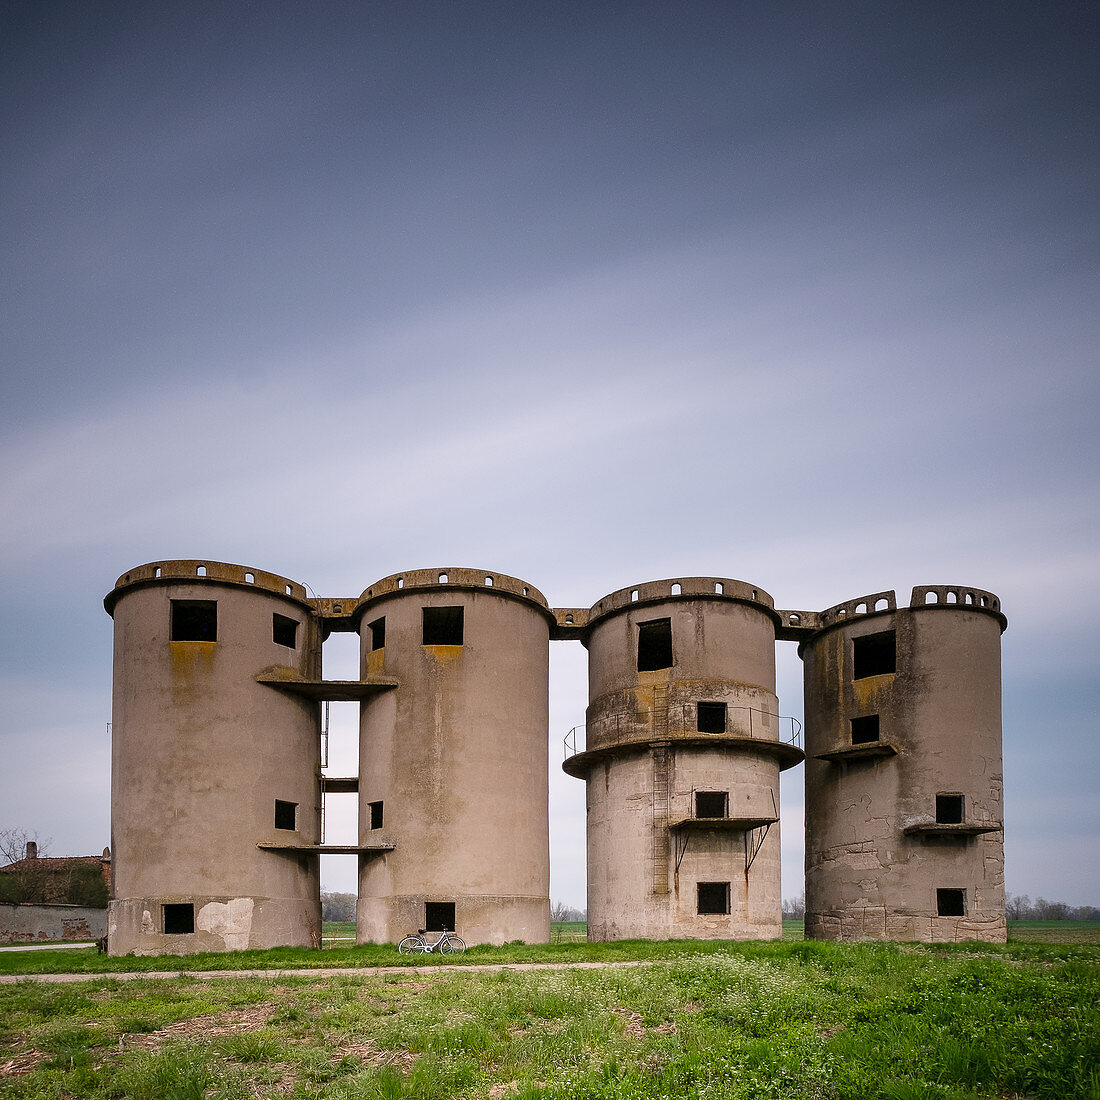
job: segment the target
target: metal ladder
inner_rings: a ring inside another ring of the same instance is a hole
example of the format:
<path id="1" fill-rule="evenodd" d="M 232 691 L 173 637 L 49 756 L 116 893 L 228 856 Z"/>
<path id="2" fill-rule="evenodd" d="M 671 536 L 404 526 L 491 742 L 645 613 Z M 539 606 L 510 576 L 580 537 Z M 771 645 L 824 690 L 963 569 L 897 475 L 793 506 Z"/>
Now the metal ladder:
<path id="1" fill-rule="evenodd" d="M 651 718 L 651 735 L 654 740 L 651 749 L 653 771 L 652 820 L 653 892 L 658 895 L 667 895 L 669 891 L 668 863 L 669 859 L 669 752 L 667 739 L 668 735 L 668 685 L 654 685 Z"/>

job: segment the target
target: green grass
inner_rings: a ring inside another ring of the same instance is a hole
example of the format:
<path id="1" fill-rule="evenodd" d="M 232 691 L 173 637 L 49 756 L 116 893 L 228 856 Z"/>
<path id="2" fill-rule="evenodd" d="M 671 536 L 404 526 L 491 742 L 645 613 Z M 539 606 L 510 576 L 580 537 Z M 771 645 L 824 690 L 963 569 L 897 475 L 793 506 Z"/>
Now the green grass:
<path id="1" fill-rule="evenodd" d="M 712 1098 L 816 1098 L 820 1100 L 1035 1098 L 1100 1100 L 1100 949 L 1092 946 L 831 944 L 801 940 L 720 944 L 704 952 L 686 942 L 650 946 L 658 961 L 644 967 L 538 971 L 461 971 L 310 978 L 264 976 L 117 981 L 104 976 L 65 986 L 28 983 L 0 986 L 0 1097 L 44 1097 L 237 1100 L 273 1096 L 306 1098 L 409 1097 L 432 1100 Z M 578 958 L 598 945 L 562 945 L 562 954 Z"/>

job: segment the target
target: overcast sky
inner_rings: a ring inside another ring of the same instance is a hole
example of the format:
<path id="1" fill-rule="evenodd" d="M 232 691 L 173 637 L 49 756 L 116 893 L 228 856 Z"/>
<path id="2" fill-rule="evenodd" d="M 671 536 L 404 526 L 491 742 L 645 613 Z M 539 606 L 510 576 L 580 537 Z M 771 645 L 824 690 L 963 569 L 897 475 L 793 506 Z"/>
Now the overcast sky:
<path id="1" fill-rule="evenodd" d="M 6 0 L 0 8 L 0 348 L 0 563 L 6 583 L 0 650 L 0 825 L 36 829 L 57 854 L 95 852 L 108 843 L 111 623 L 100 602 L 119 574 L 142 562 L 193 556 L 283 573 L 323 595 L 350 596 L 397 569 L 470 565 L 521 576 L 560 606 L 580 606 L 641 580 L 703 574 L 747 579 L 784 607 L 816 609 L 881 589 L 959 582 L 996 591 L 1010 622 L 1003 645 L 1007 886 L 1011 892 L 1100 904 L 1098 700 L 1098 153 L 1100 10 L 1094 2 L 661 3 L 159 2 Z M 585 715 L 585 653 L 576 643 L 553 643 L 551 736 L 553 898 L 584 904 L 583 784 L 560 774 L 560 738 Z M 784 895 L 801 892 L 802 767 L 783 775 Z M 802 716 L 800 667 L 793 644 L 778 645 L 781 711 Z M 333 762 L 353 768 L 355 715 L 337 708 Z M 338 637 L 325 657 L 328 676 L 355 675 L 354 646 Z M 354 890 L 353 868 L 326 860 L 326 886 Z M 355 831 L 342 810 L 331 828 Z"/>

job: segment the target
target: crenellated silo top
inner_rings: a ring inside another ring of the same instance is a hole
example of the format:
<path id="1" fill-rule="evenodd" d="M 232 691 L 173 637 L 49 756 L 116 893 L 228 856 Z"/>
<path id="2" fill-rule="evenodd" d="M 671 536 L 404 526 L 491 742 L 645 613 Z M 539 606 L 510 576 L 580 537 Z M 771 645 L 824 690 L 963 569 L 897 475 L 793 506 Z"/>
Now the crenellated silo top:
<path id="1" fill-rule="evenodd" d="M 313 611 L 305 586 L 281 576 L 252 567 L 203 559 L 179 559 L 145 564 L 129 570 L 118 578 L 114 588 L 104 599 L 104 607 L 110 615 L 119 599 L 127 591 L 150 586 L 174 583 L 219 584 L 259 589 L 293 601 Z"/>
<path id="2" fill-rule="evenodd" d="M 991 592 L 969 586 L 951 585 L 921 585 L 913 587 L 908 611 L 930 608 L 979 612 L 991 615 L 1000 622 L 1002 633 L 1007 627 L 1007 619 L 1002 612 L 999 598 Z M 812 633 L 871 616 L 895 613 L 898 609 L 895 591 L 889 590 L 856 597 L 828 608 L 818 614 Z"/>
<path id="3" fill-rule="evenodd" d="M 422 593 L 452 590 L 493 594 L 527 603 L 536 608 L 553 624 L 557 622 L 546 598 L 537 588 L 518 578 L 489 570 L 460 567 L 439 567 L 409 570 L 387 576 L 375 582 L 361 593 L 353 615 L 360 617 L 370 605 L 382 598 L 413 591 Z"/>
<path id="4" fill-rule="evenodd" d="M 681 577 L 645 582 L 613 592 L 599 600 L 590 608 L 585 625 L 589 630 L 600 620 L 625 610 L 672 600 L 713 600 L 753 604 L 778 624 L 779 620 L 771 595 L 759 587 L 736 579 L 712 577 Z"/>

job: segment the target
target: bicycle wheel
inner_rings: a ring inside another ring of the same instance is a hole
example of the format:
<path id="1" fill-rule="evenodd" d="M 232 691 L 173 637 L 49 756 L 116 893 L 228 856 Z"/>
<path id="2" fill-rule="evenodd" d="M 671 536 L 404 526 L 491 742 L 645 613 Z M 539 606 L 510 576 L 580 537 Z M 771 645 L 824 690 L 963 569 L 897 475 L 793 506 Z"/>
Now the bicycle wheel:
<path id="1" fill-rule="evenodd" d="M 412 935 L 408 935 L 401 940 L 398 945 L 398 950 L 400 954 L 418 953 L 422 953 L 427 949 L 425 942 L 420 936 Z"/>
<path id="2" fill-rule="evenodd" d="M 463 940 L 452 933 L 448 933 L 439 944 L 439 949 L 441 954 L 446 954 L 464 951 L 466 946 Z"/>

